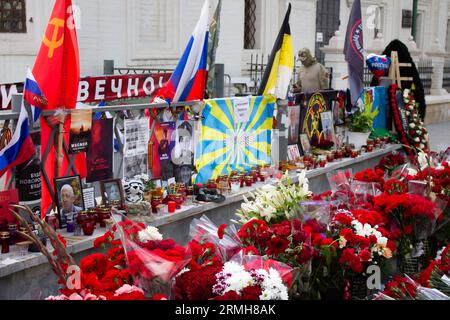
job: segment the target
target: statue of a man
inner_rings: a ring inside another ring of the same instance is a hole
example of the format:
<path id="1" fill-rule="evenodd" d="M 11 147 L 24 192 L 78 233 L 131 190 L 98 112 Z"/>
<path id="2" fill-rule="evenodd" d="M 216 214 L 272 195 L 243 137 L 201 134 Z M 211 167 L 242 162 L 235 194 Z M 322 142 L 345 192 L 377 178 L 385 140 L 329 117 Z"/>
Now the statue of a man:
<path id="1" fill-rule="evenodd" d="M 299 72 L 297 82 L 293 87 L 293 93 L 314 93 L 318 91 L 325 90 L 329 89 L 329 74 L 326 68 L 322 64 L 318 63 L 316 59 L 311 54 L 309 49 L 305 48 L 300 50 L 298 54 L 299 60 L 301 61 L 302 65 Z"/>

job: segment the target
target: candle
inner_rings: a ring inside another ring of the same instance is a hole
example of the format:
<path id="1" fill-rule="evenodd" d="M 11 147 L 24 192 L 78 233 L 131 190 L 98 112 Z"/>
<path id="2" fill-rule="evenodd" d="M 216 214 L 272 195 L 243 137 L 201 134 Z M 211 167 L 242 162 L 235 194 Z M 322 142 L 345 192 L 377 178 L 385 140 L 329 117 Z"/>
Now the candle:
<path id="1" fill-rule="evenodd" d="M 174 213 L 176 209 L 176 202 L 174 201 L 169 201 L 168 204 L 168 212 L 170 213 Z"/>

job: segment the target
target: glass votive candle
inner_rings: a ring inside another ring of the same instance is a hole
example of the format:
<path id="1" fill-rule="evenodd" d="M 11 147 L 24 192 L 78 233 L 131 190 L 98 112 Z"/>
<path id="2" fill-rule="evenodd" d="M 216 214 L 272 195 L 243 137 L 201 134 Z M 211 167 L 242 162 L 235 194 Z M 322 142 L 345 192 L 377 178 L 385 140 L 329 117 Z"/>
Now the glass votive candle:
<path id="1" fill-rule="evenodd" d="M 241 183 L 239 178 L 238 177 L 234 177 L 230 179 L 231 191 L 233 193 L 238 193 L 241 187 Z"/>
<path id="2" fill-rule="evenodd" d="M 16 240 L 17 235 L 18 225 L 16 224 L 8 224 L 8 231 L 10 234 L 9 244 L 12 245 L 14 245 L 17 239 Z"/>
<path id="3" fill-rule="evenodd" d="M 10 248 L 9 241 L 10 237 L 10 233 L 7 231 L 2 231 L 4 232 L 0 232 L 1 251 L 2 254 L 6 254 L 9 253 Z"/>
<path id="4" fill-rule="evenodd" d="M 374 146 L 375 141 L 372 139 L 368 139 L 367 142 L 367 146 L 372 145 L 370 146 Z"/>
<path id="5" fill-rule="evenodd" d="M 95 227 L 95 223 L 91 222 L 87 222 L 82 225 L 83 234 L 86 236 L 90 236 L 94 233 Z"/>
<path id="6" fill-rule="evenodd" d="M 17 254 L 20 257 L 27 255 L 28 253 L 29 246 L 33 244 L 31 241 L 24 241 L 16 243 L 17 249 L 18 247 Z"/>
<path id="7" fill-rule="evenodd" d="M 158 207 L 162 204 L 162 200 L 161 197 L 157 196 L 153 196 L 151 202 L 152 212 L 153 214 L 157 214 L 158 212 Z"/>
<path id="8" fill-rule="evenodd" d="M 326 159 L 320 158 L 319 161 L 319 165 L 322 169 L 323 168 L 326 166 Z"/>
<path id="9" fill-rule="evenodd" d="M 331 163 L 332 162 L 334 161 L 334 157 L 333 153 L 328 153 L 326 157 L 327 162 Z"/>
<path id="10" fill-rule="evenodd" d="M 183 196 L 180 194 L 176 194 L 174 198 L 176 205 L 176 210 L 181 209 L 181 207 L 183 203 Z"/>
<path id="11" fill-rule="evenodd" d="M 168 204 L 168 213 L 170 214 L 175 213 L 176 209 L 176 202 L 174 201 L 169 201 Z"/>
<path id="12" fill-rule="evenodd" d="M 253 185 L 254 181 L 254 180 L 253 176 L 245 176 L 245 184 L 247 187 L 251 187 Z"/>
<path id="13" fill-rule="evenodd" d="M 370 153 L 371 152 L 373 152 L 374 148 L 374 146 L 372 145 L 367 145 L 366 151 Z"/>
<path id="14" fill-rule="evenodd" d="M 357 158 L 359 154 L 357 150 L 352 150 L 351 154 L 351 158 Z"/>

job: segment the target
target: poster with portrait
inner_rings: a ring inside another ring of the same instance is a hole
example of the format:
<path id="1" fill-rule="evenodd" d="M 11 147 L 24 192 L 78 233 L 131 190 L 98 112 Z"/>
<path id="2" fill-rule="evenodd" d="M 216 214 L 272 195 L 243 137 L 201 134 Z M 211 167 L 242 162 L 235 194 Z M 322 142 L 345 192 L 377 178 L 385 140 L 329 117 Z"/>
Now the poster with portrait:
<path id="1" fill-rule="evenodd" d="M 307 103 L 306 107 L 302 107 L 301 128 L 300 134 L 306 134 L 308 137 L 312 145 L 318 145 L 319 140 L 321 132 L 321 122 L 320 115 L 321 113 L 329 110 L 325 101 L 324 96 L 320 93 L 314 93 L 310 98 Z"/>
<path id="2" fill-rule="evenodd" d="M 195 135 L 194 131 L 195 125 L 194 121 L 183 120 L 176 122 L 175 139 L 174 147 L 171 152 L 171 160 L 174 166 L 174 174 L 177 183 L 183 183 L 187 185 L 191 185 L 191 178 L 194 168 Z"/>
<path id="3" fill-rule="evenodd" d="M 175 145 L 175 136 L 176 122 L 162 122 L 164 123 L 157 122 L 155 124 L 154 131 L 152 137 L 152 176 L 155 178 L 161 178 L 161 180 L 166 181 L 169 179 L 174 177 L 174 170 L 173 165 L 171 161 L 171 155 Z"/>
<path id="4" fill-rule="evenodd" d="M 300 134 L 300 141 L 302 152 L 302 156 L 307 155 L 311 153 L 311 146 L 309 138 L 307 134 Z"/>
<path id="5" fill-rule="evenodd" d="M 98 120 L 93 120 L 92 127 L 92 134 L 87 155 L 87 175 L 86 182 L 91 183 L 113 178 L 113 170 L 114 166 L 113 159 L 114 124 L 114 119 L 100 119 Z"/>
<path id="6" fill-rule="evenodd" d="M 334 125 L 333 115 L 331 111 L 327 111 L 325 112 L 320 113 L 322 130 L 321 135 L 321 144 L 325 144 L 322 142 L 328 143 L 329 145 L 333 144 L 333 146 L 336 145 L 336 135 Z"/>
<path id="7" fill-rule="evenodd" d="M 69 153 L 74 154 L 74 153 L 85 152 L 88 150 L 89 143 L 91 135 L 92 119 L 92 112 L 93 111 L 89 110 L 78 109 L 71 112 L 71 121 L 69 141 Z"/>
<path id="8" fill-rule="evenodd" d="M 67 221 L 75 219 L 78 214 L 85 209 L 83 194 L 83 190 L 81 180 L 79 175 L 71 176 L 59 178 L 54 178 L 54 188 L 56 193 L 56 197 L 55 201 L 57 206 L 60 224 L 60 228 L 63 228 L 67 226 Z"/>
<path id="9" fill-rule="evenodd" d="M 132 179 L 137 175 L 148 173 L 148 153 L 149 131 L 148 127 L 149 123 L 147 117 L 142 119 L 128 119 L 124 121 L 124 126 L 125 132 L 124 139 L 124 143 L 123 176 L 126 181 Z"/>
<path id="10" fill-rule="evenodd" d="M 289 127 L 289 133 L 288 142 L 290 145 L 297 144 L 299 143 L 300 113 L 300 107 L 301 106 L 297 105 L 296 106 L 292 106 L 288 107 Z"/>

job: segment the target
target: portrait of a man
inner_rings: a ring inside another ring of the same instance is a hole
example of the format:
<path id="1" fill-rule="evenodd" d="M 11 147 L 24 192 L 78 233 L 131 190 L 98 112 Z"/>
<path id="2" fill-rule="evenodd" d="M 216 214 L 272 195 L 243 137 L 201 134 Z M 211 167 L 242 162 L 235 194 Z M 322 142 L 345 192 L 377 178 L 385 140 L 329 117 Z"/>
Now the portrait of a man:
<path id="1" fill-rule="evenodd" d="M 57 204 L 61 228 L 65 227 L 68 219 L 75 218 L 79 212 L 83 211 L 85 207 L 84 204 L 81 180 L 79 176 L 74 176 L 70 177 L 59 178 L 55 179 L 55 187 L 57 199 Z"/>

